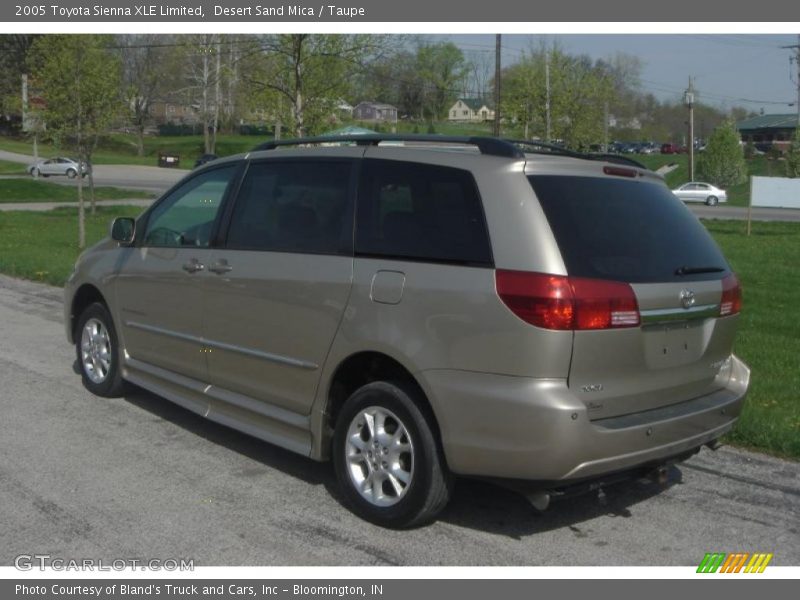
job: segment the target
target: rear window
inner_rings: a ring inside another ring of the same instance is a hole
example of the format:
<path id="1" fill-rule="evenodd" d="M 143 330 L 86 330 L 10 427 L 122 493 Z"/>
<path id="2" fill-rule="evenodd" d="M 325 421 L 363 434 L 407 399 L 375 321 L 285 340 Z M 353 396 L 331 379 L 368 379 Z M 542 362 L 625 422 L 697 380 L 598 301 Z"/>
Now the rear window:
<path id="1" fill-rule="evenodd" d="M 722 278 L 729 269 L 724 257 L 704 227 L 672 192 L 663 184 L 608 178 L 534 175 L 529 178 L 553 231 L 569 274 L 573 276 L 622 281 L 634 283 L 685 281 Z M 722 272 L 677 275 L 676 270 L 682 268 L 722 268 Z"/>

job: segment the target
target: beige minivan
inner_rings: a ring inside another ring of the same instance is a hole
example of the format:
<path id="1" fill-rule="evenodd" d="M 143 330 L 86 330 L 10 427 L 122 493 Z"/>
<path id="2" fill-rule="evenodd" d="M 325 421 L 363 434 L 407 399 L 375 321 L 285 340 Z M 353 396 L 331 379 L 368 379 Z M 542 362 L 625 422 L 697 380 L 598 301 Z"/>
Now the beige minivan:
<path id="1" fill-rule="evenodd" d="M 66 334 L 75 347 L 85 387 L 100 396 L 119 396 L 128 381 L 215 421 L 317 460 L 332 460 L 345 502 L 360 516 L 385 526 L 408 527 L 431 520 L 448 503 L 454 476 L 482 477 L 522 487 L 539 508 L 558 490 L 653 472 L 711 445 L 735 424 L 747 391 L 750 371 L 732 352 L 741 299 L 739 282 L 708 233 L 655 173 L 624 157 L 580 154 L 545 145 L 488 138 L 377 135 L 268 142 L 250 153 L 212 162 L 186 176 L 137 219 L 116 218 L 109 237 L 81 255 L 65 289 Z"/>

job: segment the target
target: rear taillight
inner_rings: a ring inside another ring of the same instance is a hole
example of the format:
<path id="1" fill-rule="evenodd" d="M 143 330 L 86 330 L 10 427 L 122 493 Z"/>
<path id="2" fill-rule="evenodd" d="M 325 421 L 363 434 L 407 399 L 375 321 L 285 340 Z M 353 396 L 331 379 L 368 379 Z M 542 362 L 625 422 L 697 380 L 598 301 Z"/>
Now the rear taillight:
<path id="1" fill-rule="evenodd" d="M 731 273 L 722 279 L 722 294 L 720 306 L 720 316 L 726 316 L 738 314 L 740 312 L 742 303 L 741 294 L 741 286 L 735 274 Z"/>
<path id="2" fill-rule="evenodd" d="M 498 295 L 513 313 L 526 322 L 542 328 L 558 330 L 580 330 L 636 327 L 641 323 L 637 300 L 631 286 L 627 283 L 518 271 L 496 270 L 496 287 Z"/>

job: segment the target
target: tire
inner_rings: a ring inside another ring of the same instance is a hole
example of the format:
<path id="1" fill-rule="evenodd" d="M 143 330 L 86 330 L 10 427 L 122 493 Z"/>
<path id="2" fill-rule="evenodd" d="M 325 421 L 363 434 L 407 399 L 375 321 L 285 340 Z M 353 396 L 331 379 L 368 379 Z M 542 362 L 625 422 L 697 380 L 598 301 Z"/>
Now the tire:
<path id="1" fill-rule="evenodd" d="M 422 403 L 414 402 L 418 395 L 411 387 L 401 383 L 379 381 L 367 384 L 355 391 L 345 403 L 338 417 L 333 440 L 333 461 L 339 486 L 347 506 L 358 516 L 377 525 L 392 528 L 408 528 L 421 525 L 433 519 L 446 505 L 449 500 L 453 479 L 447 468 L 442 450 L 431 427 L 432 416 L 427 416 Z M 364 491 L 360 491 L 359 484 L 364 484 Z"/>
<path id="2" fill-rule="evenodd" d="M 716 206 L 718 203 L 718 198 L 714 196 L 710 196 L 706 199 L 705 204 L 708 206 Z"/>
<path id="3" fill-rule="evenodd" d="M 74 179 L 77 175 L 77 171 L 73 169 L 68 169 L 66 172 L 67 177 L 71 179 Z"/>
<path id="4" fill-rule="evenodd" d="M 114 324 L 106 306 L 98 301 L 86 308 L 80 316 L 75 333 L 76 354 L 84 386 L 95 395 L 103 397 L 120 397 L 124 390 L 124 382 L 121 375 L 118 339 Z M 91 335 L 95 338 L 92 346 Z"/>

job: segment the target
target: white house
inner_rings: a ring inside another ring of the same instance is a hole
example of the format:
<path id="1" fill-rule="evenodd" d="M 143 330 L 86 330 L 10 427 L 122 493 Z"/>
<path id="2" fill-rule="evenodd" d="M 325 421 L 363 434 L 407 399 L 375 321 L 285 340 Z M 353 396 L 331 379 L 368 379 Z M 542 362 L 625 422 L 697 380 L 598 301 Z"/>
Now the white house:
<path id="1" fill-rule="evenodd" d="M 478 122 L 489 121 L 495 119 L 495 111 L 486 104 L 477 99 L 471 98 L 459 98 L 453 106 L 449 109 L 448 116 L 448 121 L 457 121 Z"/>

